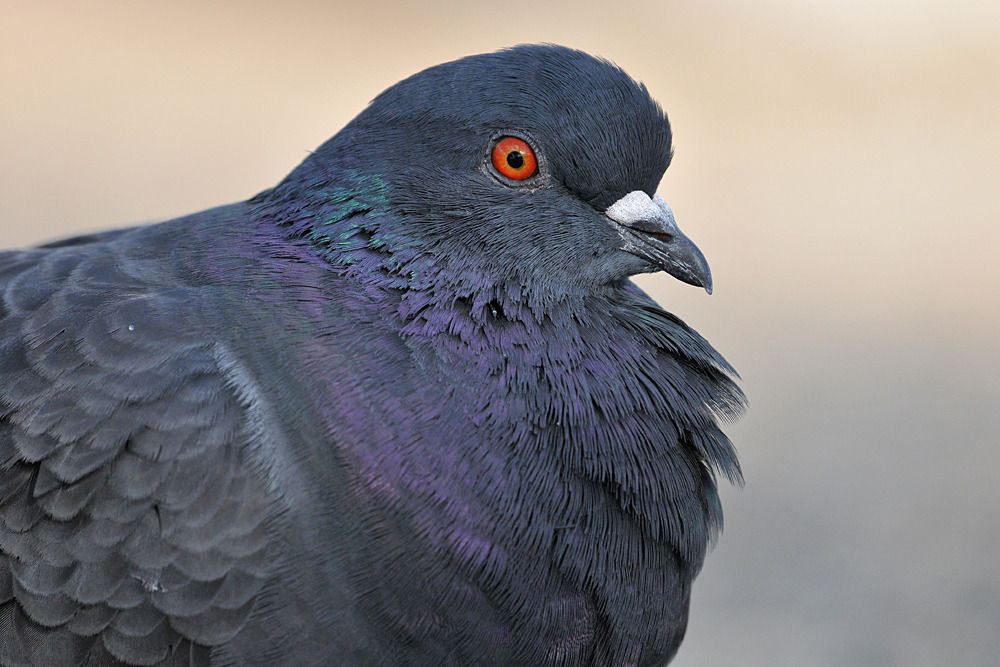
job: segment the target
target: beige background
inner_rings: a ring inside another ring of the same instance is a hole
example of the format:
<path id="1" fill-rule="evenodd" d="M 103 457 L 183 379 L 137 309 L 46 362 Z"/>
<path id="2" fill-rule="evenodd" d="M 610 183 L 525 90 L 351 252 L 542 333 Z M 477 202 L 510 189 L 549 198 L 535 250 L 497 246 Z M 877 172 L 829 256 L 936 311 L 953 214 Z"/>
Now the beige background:
<path id="1" fill-rule="evenodd" d="M 608 57 L 646 83 L 672 117 L 676 157 L 659 189 L 712 264 L 717 289 L 714 297 L 660 275 L 639 280 L 662 304 L 701 330 L 741 370 L 752 405 L 749 416 L 731 430 L 745 462 L 747 486 L 723 491 L 728 528 L 695 587 L 690 631 L 674 665 L 928 665 L 999 665 L 1000 651 L 1000 3 L 935 0 L 591 2 L 390 3 L 254 2 L 0 2 L 0 247 L 23 246 L 73 233 L 164 219 L 248 197 L 276 182 L 383 89 L 428 65 L 521 42 L 553 41 Z"/>

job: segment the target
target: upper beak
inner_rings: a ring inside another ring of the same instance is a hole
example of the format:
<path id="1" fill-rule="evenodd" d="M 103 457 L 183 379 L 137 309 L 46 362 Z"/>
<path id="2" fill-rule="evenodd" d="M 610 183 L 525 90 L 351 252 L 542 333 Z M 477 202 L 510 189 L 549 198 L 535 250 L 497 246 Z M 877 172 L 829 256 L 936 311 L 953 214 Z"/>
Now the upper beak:
<path id="1" fill-rule="evenodd" d="M 627 194 L 609 207 L 605 213 L 619 232 L 623 241 L 621 249 L 649 261 L 676 278 L 686 283 L 702 287 L 711 295 L 713 286 L 710 269 L 704 256 L 694 243 L 679 230 L 670 207 L 658 193 L 651 199 L 645 192 L 637 190 Z"/>

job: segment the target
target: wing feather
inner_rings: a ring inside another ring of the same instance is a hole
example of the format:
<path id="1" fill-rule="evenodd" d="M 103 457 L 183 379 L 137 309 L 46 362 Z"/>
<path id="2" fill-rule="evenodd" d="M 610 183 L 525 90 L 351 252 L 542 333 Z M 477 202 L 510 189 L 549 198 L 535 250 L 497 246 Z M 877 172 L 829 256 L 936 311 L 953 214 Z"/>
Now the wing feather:
<path id="1" fill-rule="evenodd" d="M 275 550 L 270 523 L 277 510 L 273 493 L 244 460 L 243 449 L 253 430 L 247 423 L 247 410 L 220 371 L 215 341 L 199 323 L 197 288 L 165 280 L 170 274 L 158 268 L 143 280 L 143 263 L 129 259 L 113 233 L 48 249 L 0 254 L 0 665 L 45 667 L 146 665 L 210 667 L 213 648 L 231 640 L 260 605 Z"/>

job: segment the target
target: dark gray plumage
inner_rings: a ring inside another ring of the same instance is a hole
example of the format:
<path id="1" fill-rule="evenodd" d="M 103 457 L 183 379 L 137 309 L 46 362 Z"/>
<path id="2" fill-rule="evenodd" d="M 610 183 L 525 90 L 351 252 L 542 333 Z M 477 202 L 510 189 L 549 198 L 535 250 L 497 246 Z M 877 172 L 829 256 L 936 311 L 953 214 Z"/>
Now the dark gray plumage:
<path id="1" fill-rule="evenodd" d="M 654 191 L 671 157 L 670 125 L 644 88 L 604 61 L 559 46 L 525 46 L 434 67 L 392 87 L 275 188 L 244 202 L 148 227 L 116 231 L 0 256 L 0 665 L 300 665 L 664 665 L 676 651 L 686 625 L 690 584 L 721 521 L 713 469 L 739 480 L 737 457 L 716 421 L 743 409 L 729 366 L 703 339 L 627 281 L 631 274 L 658 269 L 711 290 L 707 264 Z M 505 137 L 516 139 L 516 154 L 496 152 Z"/>

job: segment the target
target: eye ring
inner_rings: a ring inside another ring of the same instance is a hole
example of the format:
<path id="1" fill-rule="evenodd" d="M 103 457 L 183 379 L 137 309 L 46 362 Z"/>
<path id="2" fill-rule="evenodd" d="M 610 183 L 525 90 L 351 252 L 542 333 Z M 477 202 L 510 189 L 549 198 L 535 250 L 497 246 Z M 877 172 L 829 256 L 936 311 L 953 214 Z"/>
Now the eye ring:
<path id="1" fill-rule="evenodd" d="M 516 182 L 525 181 L 538 173 L 538 160 L 532 147 L 522 138 L 511 135 L 502 135 L 496 139 L 491 152 L 491 161 L 496 172 L 506 178 Z"/>

